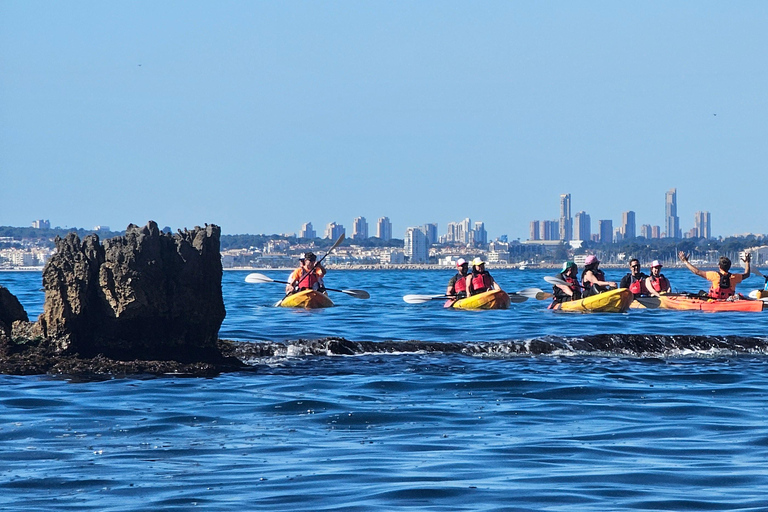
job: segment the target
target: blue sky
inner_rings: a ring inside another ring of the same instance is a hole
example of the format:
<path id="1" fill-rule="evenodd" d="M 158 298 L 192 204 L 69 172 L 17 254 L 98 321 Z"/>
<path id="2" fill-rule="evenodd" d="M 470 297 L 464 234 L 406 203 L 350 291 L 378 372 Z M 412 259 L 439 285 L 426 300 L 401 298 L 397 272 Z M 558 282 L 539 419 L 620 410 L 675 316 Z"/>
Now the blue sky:
<path id="1" fill-rule="evenodd" d="M 691 228 L 696 210 L 711 211 L 714 235 L 768 231 L 768 217 L 763 210 L 768 184 L 768 2 L 192 2 L 46 2 L 1 0 L 0 5 L 0 225 L 30 225 L 35 218 L 50 219 L 53 225 L 120 229 L 152 219 L 174 228 L 215 222 L 227 233 L 295 233 L 308 220 L 319 233 L 331 220 L 351 229 L 354 217 L 365 216 L 373 233 L 376 218 L 388 215 L 399 238 L 407 227 L 436 221 L 442 234 L 448 221 L 483 220 L 491 237 L 527 238 L 530 220 L 557 219 L 560 193 L 571 192 L 573 212 L 586 210 L 596 232 L 598 219 L 612 219 L 617 227 L 623 211 L 634 210 L 639 224 L 663 224 L 665 190 L 677 187 L 682 230 Z"/>

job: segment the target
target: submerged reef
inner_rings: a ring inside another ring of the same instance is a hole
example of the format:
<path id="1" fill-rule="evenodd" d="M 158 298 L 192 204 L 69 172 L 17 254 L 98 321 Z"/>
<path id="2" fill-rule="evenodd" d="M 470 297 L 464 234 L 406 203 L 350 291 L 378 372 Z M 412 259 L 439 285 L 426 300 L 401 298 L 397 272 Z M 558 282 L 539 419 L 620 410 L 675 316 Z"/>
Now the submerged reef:
<path id="1" fill-rule="evenodd" d="M 221 286 L 223 272 L 220 254 L 220 228 L 214 224 L 170 234 L 160 231 L 156 223 L 151 221 L 145 226 L 128 225 L 125 235 L 106 240 L 101 244 L 97 235 L 90 235 L 81 241 L 75 232 L 55 240 L 56 252 L 43 269 L 44 309 L 37 322 L 29 322 L 21 303 L 7 290 L 0 287 L 0 373 L 69 373 L 63 367 L 87 371 L 89 358 L 101 369 L 107 369 L 113 360 L 116 373 L 146 373 L 186 372 L 191 364 L 195 373 L 210 373 L 220 366 L 239 365 L 239 361 L 223 356 L 217 333 L 226 315 Z"/>

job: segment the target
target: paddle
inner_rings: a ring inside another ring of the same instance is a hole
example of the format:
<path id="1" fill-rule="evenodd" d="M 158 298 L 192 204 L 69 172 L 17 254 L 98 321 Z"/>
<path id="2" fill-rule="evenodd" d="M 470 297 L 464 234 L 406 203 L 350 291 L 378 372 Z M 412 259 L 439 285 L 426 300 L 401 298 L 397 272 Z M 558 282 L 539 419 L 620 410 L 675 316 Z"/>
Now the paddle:
<path id="1" fill-rule="evenodd" d="M 256 283 L 267 283 L 271 282 L 285 284 L 290 284 L 286 281 L 276 280 L 272 279 L 265 275 L 258 273 L 251 273 L 245 277 L 245 282 L 253 284 Z M 331 291 L 344 293 L 353 297 L 361 299 L 367 299 L 371 296 L 366 290 L 357 290 L 353 289 L 349 290 L 325 288 L 326 290 Z"/>
<path id="2" fill-rule="evenodd" d="M 406 303 L 413 304 L 419 304 L 434 300 L 440 300 L 455 299 L 455 296 L 443 295 L 428 295 L 410 294 L 404 296 L 403 299 Z M 510 301 L 512 303 L 521 303 L 527 301 L 530 296 L 520 293 L 509 293 Z M 531 291 L 536 289 L 527 289 Z"/>
<path id="3" fill-rule="evenodd" d="M 553 297 L 553 293 L 544 292 L 543 290 L 536 288 L 525 288 L 527 289 L 520 290 L 517 294 L 538 300 L 544 300 L 549 299 Z"/>

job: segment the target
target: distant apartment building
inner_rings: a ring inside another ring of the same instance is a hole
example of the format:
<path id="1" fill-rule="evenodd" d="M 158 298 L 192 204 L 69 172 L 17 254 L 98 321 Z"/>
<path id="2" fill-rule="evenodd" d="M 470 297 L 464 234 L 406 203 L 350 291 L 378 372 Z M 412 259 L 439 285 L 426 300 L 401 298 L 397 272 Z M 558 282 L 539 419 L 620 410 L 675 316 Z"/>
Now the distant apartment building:
<path id="1" fill-rule="evenodd" d="M 651 238 L 656 239 L 662 238 L 661 237 L 661 230 L 660 226 L 656 225 L 652 226 L 652 234 Z"/>
<path id="2" fill-rule="evenodd" d="M 530 222 L 530 231 L 529 240 L 540 240 L 540 222 L 537 220 Z"/>
<path id="3" fill-rule="evenodd" d="M 39 219 L 41 220 L 36 220 L 32 222 L 32 228 L 37 229 L 50 229 L 50 222 L 49 220 L 45 220 Z"/>
<path id="4" fill-rule="evenodd" d="M 621 229 L 622 239 L 631 239 L 636 237 L 636 229 L 635 212 L 633 211 L 622 212 L 622 225 Z"/>
<path id="5" fill-rule="evenodd" d="M 591 218 L 585 211 L 579 211 L 574 218 L 574 234 L 573 239 L 576 240 L 589 241 L 591 238 Z"/>
<path id="6" fill-rule="evenodd" d="M 540 240 L 559 240 L 559 221 L 540 221 Z"/>
<path id="7" fill-rule="evenodd" d="M 681 232 L 679 220 L 677 213 L 677 200 L 676 187 L 666 192 L 665 199 L 665 232 L 667 238 L 681 238 Z"/>
<path id="8" fill-rule="evenodd" d="M 618 243 L 622 241 L 623 239 L 623 235 L 622 228 L 618 227 L 614 229 L 613 237 L 612 238 L 614 243 Z"/>
<path id="9" fill-rule="evenodd" d="M 711 230 L 711 217 L 709 212 L 705 211 L 697 211 L 695 214 L 694 224 L 696 232 L 696 236 L 707 239 L 709 239 L 712 237 Z"/>
<path id="10" fill-rule="evenodd" d="M 426 236 L 420 227 L 409 227 L 406 231 L 404 239 L 404 250 L 405 256 L 409 258 L 409 263 L 426 263 L 428 259 L 428 246 Z"/>
<path id="11" fill-rule="evenodd" d="M 573 224 L 571 214 L 571 195 L 567 193 L 560 195 L 560 214 L 558 240 L 569 241 L 573 239 L 573 232 L 572 234 Z"/>
<path id="12" fill-rule="evenodd" d="M 405 261 L 405 256 L 403 251 L 397 250 L 387 250 L 380 253 L 380 260 L 379 260 L 382 265 L 388 265 L 403 264 Z"/>
<path id="13" fill-rule="evenodd" d="M 613 227 L 612 220 L 599 220 L 598 223 L 599 239 L 600 243 L 608 244 L 612 243 L 613 239 Z"/>
<path id="14" fill-rule="evenodd" d="M 368 223 L 364 217 L 356 217 L 353 222 L 353 231 L 352 238 L 356 240 L 364 240 L 368 238 Z"/>
<path id="15" fill-rule="evenodd" d="M 421 228 L 427 238 L 427 242 L 429 246 L 436 244 L 438 241 L 438 227 L 437 223 L 427 223 Z"/>
<path id="16" fill-rule="evenodd" d="M 650 239 L 652 236 L 652 230 L 651 225 L 646 224 L 642 225 L 641 224 L 640 232 L 640 236 L 646 239 Z"/>
<path id="17" fill-rule="evenodd" d="M 330 222 L 326 227 L 324 238 L 327 239 L 336 240 L 343 234 L 345 234 L 345 228 L 341 225 L 334 222 Z"/>
<path id="18" fill-rule="evenodd" d="M 312 239 L 316 238 L 316 231 L 314 230 L 311 221 L 306 223 L 302 224 L 299 234 L 299 238 Z"/>
<path id="19" fill-rule="evenodd" d="M 455 222 L 448 222 L 447 229 L 444 239 L 446 243 L 459 243 L 467 245 L 474 243 L 474 231 L 471 225 L 471 221 L 468 217 L 462 221 L 457 223 Z"/>
<path id="20" fill-rule="evenodd" d="M 388 217 L 380 217 L 377 222 L 377 238 L 378 238 L 384 241 L 390 241 L 392 238 L 392 225 Z"/>
<path id="21" fill-rule="evenodd" d="M 265 249 L 265 253 L 271 254 L 278 253 L 283 253 L 287 251 L 290 247 L 290 243 L 286 240 L 276 239 L 268 240 Z"/>
<path id="22" fill-rule="evenodd" d="M 486 229 L 483 222 L 475 222 L 473 232 L 473 243 L 484 247 L 487 243 L 488 238 Z"/>

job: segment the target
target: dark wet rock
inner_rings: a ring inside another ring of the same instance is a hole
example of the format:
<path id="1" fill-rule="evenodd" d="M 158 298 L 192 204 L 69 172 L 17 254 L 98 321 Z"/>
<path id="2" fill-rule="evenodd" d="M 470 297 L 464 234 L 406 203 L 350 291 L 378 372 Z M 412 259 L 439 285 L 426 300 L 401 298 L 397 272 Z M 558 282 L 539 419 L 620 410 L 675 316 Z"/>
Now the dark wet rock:
<path id="1" fill-rule="evenodd" d="M 29 319 L 27 314 L 17 297 L 10 292 L 7 288 L 0 286 L 0 334 L 11 335 L 13 323 L 17 321 L 28 321 Z"/>
<path id="2" fill-rule="evenodd" d="M 156 223 L 150 221 L 144 228 L 131 224 L 123 236 L 106 240 L 102 247 L 96 235 L 89 235 L 82 242 L 75 233 L 56 239 L 57 253 L 50 259 L 43 272 L 43 284 L 46 294 L 44 311 L 39 320 L 44 335 L 51 339 L 55 352 L 91 357 L 101 354 L 107 357 L 126 360 L 216 361 L 222 357 L 217 346 L 218 332 L 225 315 L 221 286 L 222 270 L 219 248 L 220 228 L 214 224 L 183 231 L 173 235 L 159 231 Z"/>

